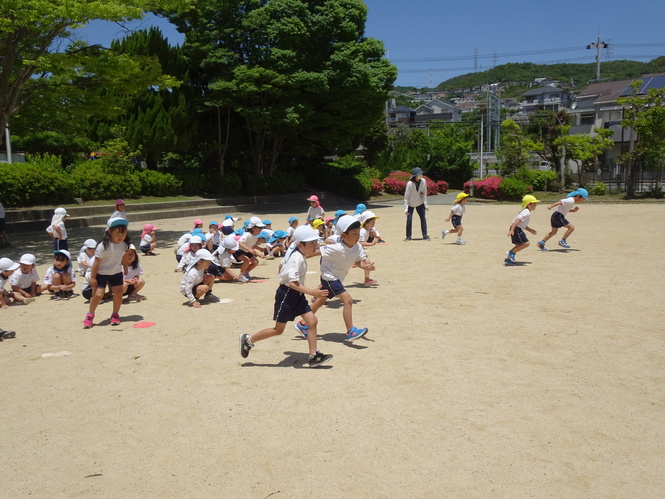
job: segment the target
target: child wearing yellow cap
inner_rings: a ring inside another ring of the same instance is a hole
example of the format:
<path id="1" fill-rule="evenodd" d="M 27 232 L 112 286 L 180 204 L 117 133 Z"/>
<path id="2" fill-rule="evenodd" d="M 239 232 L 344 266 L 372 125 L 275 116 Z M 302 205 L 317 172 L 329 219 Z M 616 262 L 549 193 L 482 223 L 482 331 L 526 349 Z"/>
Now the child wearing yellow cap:
<path id="1" fill-rule="evenodd" d="M 516 253 L 528 247 L 530 243 L 524 231 L 527 231 L 536 236 L 537 231 L 528 227 L 531 217 L 531 212 L 535 210 L 539 201 L 532 195 L 525 195 L 522 200 L 522 210 L 514 219 L 508 233 L 514 246 L 512 249 L 507 252 L 507 257 L 503 262 L 508 265 L 514 265 L 516 261 L 515 257 Z"/>
<path id="2" fill-rule="evenodd" d="M 456 233 L 457 237 L 456 244 L 461 245 L 466 244 L 466 241 L 461 238 L 464 228 L 462 224 L 462 217 L 466 210 L 465 206 L 469 195 L 461 191 L 456 197 L 448 217 L 444 220 L 447 222 L 452 220 L 453 229 L 449 230 L 442 230 L 442 239 L 444 239 L 448 233 Z"/>

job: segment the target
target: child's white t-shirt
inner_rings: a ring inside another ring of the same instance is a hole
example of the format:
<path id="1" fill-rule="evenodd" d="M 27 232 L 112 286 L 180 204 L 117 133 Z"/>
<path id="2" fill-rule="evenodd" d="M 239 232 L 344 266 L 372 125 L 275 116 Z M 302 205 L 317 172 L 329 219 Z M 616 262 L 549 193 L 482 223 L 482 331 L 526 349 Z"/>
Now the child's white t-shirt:
<path id="1" fill-rule="evenodd" d="M 92 266 L 92 262 L 94 258 L 94 254 L 91 258 L 85 251 L 85 249 L 80 251 L 77 260 L 78 266 L 78 270 L 83 277 L 88 268 Z"/>
<path id="2" fill-rule="evenodd" d="M 520 221 L 517 226 L 523 230 L 527 227 L 530 221 L 531 216 L 531 212 L 528 208 L 524 208 L 519 214 L 513 219 L 513 223 L 517 220 L 519 219 Z"/>
<path id="3" fill-rule="evenodd" d="M 127 216 L 127 214 L 125 210 L 118 210 L 114 211 L 111 217 L 112 218 L 122 218 L 126 220 L 128 219 Z"/>
<path id="4" fill-rule="evenodd" d="M 52 231 L 53 229 L 53 236 L 57 239 L 63 240 L 67 240 L 68 237 L 66 228 L 65 227 L 64 221 L 61 221 L 54 225 L 60 229 L 61 236 L 58 239 L 57 234 L 57 233 L 53 227 Z"/>
<path id="5" fill-rule="evenodd" d="M 191 265 L 188 269 L 183 276 L 181 280 L 180 287 L 181 294 L 185 295 L 188 299 L 190 303 L 194 303 L 197 300 L 193 293 L 193 287 L 199 284 L 203 281 L 204 269 L 197 269 L 195 265 Z"/>
<path id="6" fill-rule="evenodd" d="M 127 249 L 127 244 L 123 242 L 117 243 L 109 242 L 108 247 L 104 248 L 103 243 L 99 243 L 96 249 L 95 258 L 100 260 L 100 264 L 97 273 L 103 275 L 113 275 L 123 272 L 122 259 Z"/>
<path id="7" fill-rule="evenodd" d="M 140 263 L 139 262 L 136 268 L 134 268 L 131 266 L 127 267 L 127 272 L 124 276 L 123 278 L 129 280 L 139 276 L 143 274 L 142 267 Z"/>
<path id="8" fill-rule="evenodd" d="M 177 243 L 177 246 L 179 249 L 191 239 L 192 235 L 189 231 L 180 237 Z"/>
<path id="9" fill-rule="evenodd" d="M 152 243 L 153 239 L 153 237 L 148 233 L 143 236 L 141 240 L 140 247 L 148 246 Z"/>
<path id="10" fill-rule="evenodd" d="M 457 216 L 461 216 L 465 213 L 466 209 L 464 205 L 460 203 L 456 203 L 455 205 L 454 203 L 451 209 L 452 213 Z"/>
<path id="11" fill-rule="evenodd" d="M 233 264 L 232 253 L 225 249 L 222 251 L 218 251 L 224 247 L 220 246 L 213 254 L 213 263 L 217 266 L 225 269 L 230 268 Z"/>
<path id="12" fill-rule="evenodd" d="M 325 212 L 321 207 L 317 206 L 314 207 L 310 206 L 307 213 L 307 220 L 312 221 L 319 218 L 321 219 L 325 216 Z"/>
<path id="13" fill-rule="evenodd" d="M 283 259 L 278 278 L 280 284 L 288 286 L 289 283 L 297 281 L 300 285 L 304 285 L 307 271 L 307 263 L 305 258 L 298 249 L 294 249 L 293 251 L 288 253 L 286 257 Z"/>
<path id="14" fill-rule="evenodd" d="M 195 253 L 190 250 L 184 253 L 179 263 L 178 264 L 177 269 L 186 269 L 194 261 L 195 257 Z"/>
<path id="15" fill-rule="evenodd" d="M 25 275 L 19 268 L 11 275 L 10 279 L 10 283 L 12 286 L 16 286 L 21 289 L 23 289 L 31 287 L 32 283 L 35 283 L 39 281 L 39 276 L 35 267 Z"/>
<path id="16" fill-rule="evenodd" d="M 327 281 L 337 280 L 342 281 L 346 276 L 354 263 L 359 262 L 366 259 L 366 254 L 363 248 L 359 244 L 349 247 L 342 242 L 332 244 L 320 247 L 321 257 L 321 262 L 320 266 L 322 278 Z"/>
<path id="17" fill-rule="evenodd" d="M 555 211 L 560 213 L 565 216 L 571 209 L 574 205 L 575 201 L 574 197 L 568 197 L 560 200 L 561 204 L 556 207 Z"/>
<path id="18" fill-rule="evenodd" d="M 221 237 L 221 233 L 219 231 L 214 233 L 210 233 L 210 232 L 206 233 L 206 241 L 212 241 L 212 244 L 216 246 L 220 246 L 222 243 Z"/>
<path id="19" fill-rule="evenodd" d="M 289 226 L 287 230 L 286 231 L 287 235 L 289 238 L 293 237 L 294 232 L 295 228 L 293 226 Z"/>
<path id="20" fill-rule="evenodd" d="M 247 247 L 252 248 L 256 245 L 258 240 L 257 236 L 253 236 L 251 232 L 245 232 L 245 233 L 241 235 L 240 240 L 239 238 L 238 243 L 244 243 Z"/>
<path id="21" fill-rule="evenodd" d="M 44 282 L 45 285 L 49 285 L 53 284 L 52 280 L 53 276 L 57 273 L 54 266 L 50 266 L 45 273 Z M 70 264 L 67 271 L 63 272 L 70 276 L 72 282 L 76 282 L 76 274 L 74 270 L 72 265 Z"/>

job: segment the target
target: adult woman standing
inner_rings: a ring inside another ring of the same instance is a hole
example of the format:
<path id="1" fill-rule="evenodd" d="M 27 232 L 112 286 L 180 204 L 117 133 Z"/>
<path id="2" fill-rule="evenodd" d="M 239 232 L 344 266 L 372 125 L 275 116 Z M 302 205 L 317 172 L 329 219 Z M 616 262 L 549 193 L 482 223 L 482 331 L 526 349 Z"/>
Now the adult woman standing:
<path id="1" fill-rule="evenodd" d="M 404 197 L 404 201 L 405 213 L 407 217 L 406 224 L 406 236 L 405 241 L 411 241 L 412 231 L 412 221 L 414 208 L 416 210 L 420 218 L 423 240 L 431 240 L 427 233 L 426 211 L 428 210 L 427 197 L 427 188 L 425 179 L 423 177 L 423 172 L 421 168 L 417 167 L 412 170 L 412 175 L 406 186 Z"/>

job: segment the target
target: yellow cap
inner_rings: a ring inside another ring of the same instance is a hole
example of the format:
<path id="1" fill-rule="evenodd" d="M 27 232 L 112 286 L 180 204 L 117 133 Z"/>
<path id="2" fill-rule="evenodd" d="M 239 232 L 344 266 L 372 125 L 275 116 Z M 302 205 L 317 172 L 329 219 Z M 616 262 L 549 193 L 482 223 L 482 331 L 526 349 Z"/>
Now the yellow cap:
<path id="1" fill-rule="evenodd" d="M 536 197 L 532 195 L 528 194 L 522 198 L 522 209 L 524 209 L 528 204 L 535 203 L 539 203 L 540 201 L 536 199 Z"/>
<path id="2" fill-rule="evenodd" d="M 324 220 L 319 219 L 315 219 L 311 224 L 314 229 L 316 229 L 325 222 L 322 221 Z"/>
<path id="3" fill-rule="evenodd" d="M 458 202 L 464 199 L 470 195 L 463 192 L 459 192 L 456 197 L 456 201 Z"/>

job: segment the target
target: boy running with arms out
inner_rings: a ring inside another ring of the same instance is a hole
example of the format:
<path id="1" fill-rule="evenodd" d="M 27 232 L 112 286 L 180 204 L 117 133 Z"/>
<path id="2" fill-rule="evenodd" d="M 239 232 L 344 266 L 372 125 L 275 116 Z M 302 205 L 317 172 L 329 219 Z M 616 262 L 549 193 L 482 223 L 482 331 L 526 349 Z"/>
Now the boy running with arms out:
<path id="1" fill-rule="evenodd" d="M 558 242 L 560 246 L 567 249 L 571 247 L 567 243 L 568 238 L 576 228 L 564 217 L 570 212 L 573 213 L 578 211 L 579 207 L 573 205 L 588 200 L 588 192 L 585 188 L 580 188 L 575 191 L 571 192 L 567 197 L 547 207 L 548 210 L 556 208 L 551 217 L 551 230 L 537 245 L 542 251 L 546 251 L 545 244 L 549 239 L 557 234 L 559 228 L 566 228 L 563 238 Z"/>
<path id="2" fill-rule="evenodd" d="M 307 301 L 305 294 L 320 298 L 325 298 L 329 292 L 320 288 L 312 289 L 304 286 L 307 269 L 306 258 L 312 256 L 317 253 L 318 233 L 309 226 L 304 225 L 295 229 L 293 235 L 294 244 L 290 247 L 280 267 L 278 279 L 280 284 L 275 294 L 274 313 L 275 326 L 264 329 L 252 335 L 246 334 L 240 334 L 240 353 L 243 358 L 247 358 L 251 349 L 255 346 L 256 342 L 282 334 L 288 321 L 292 321 L 299 316 L 307 323 L 310 333 L 307 337 L 309 350 L 309 356 L 308 363 L 309 367 L 316 367 L 328 362 L 332 359 L 332 355 L 327 355 L 317 351 L 317 319 Z"/>

